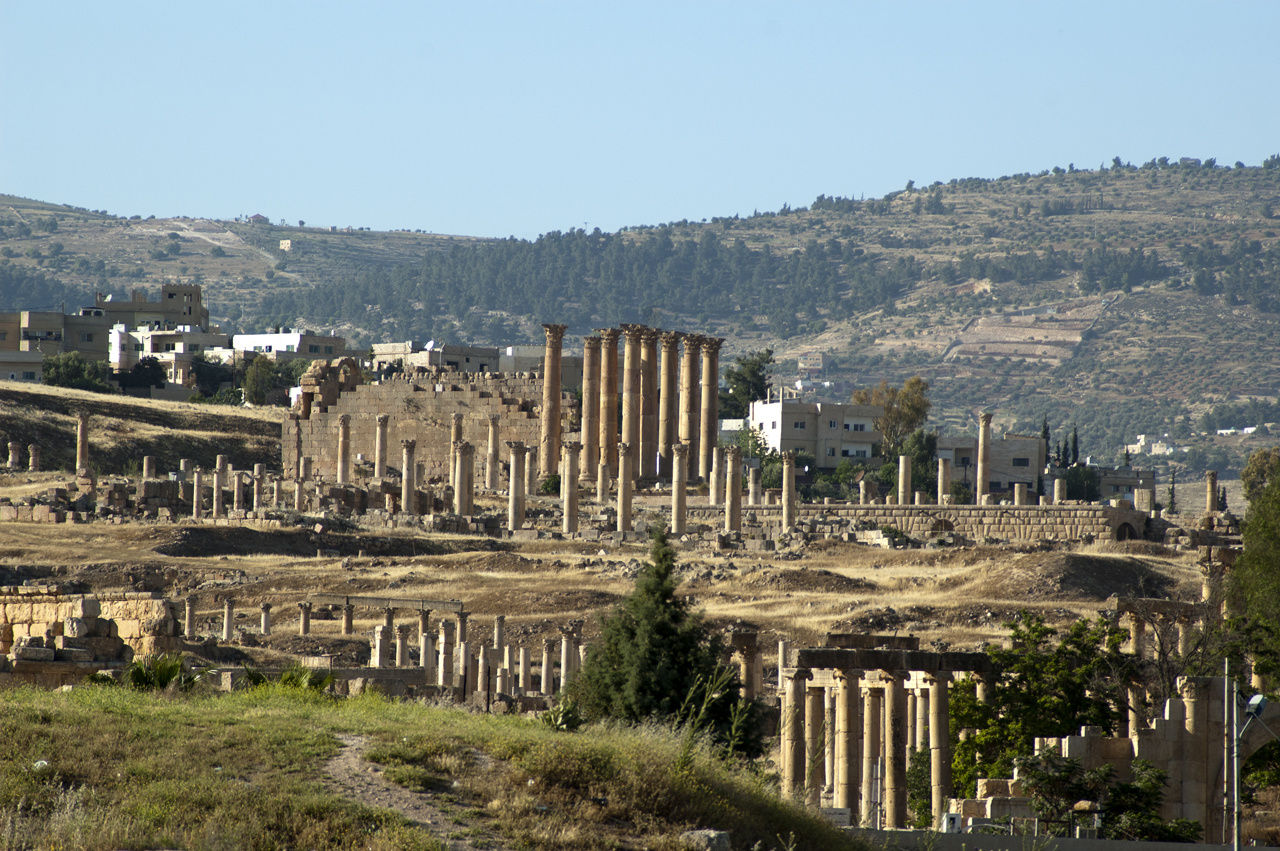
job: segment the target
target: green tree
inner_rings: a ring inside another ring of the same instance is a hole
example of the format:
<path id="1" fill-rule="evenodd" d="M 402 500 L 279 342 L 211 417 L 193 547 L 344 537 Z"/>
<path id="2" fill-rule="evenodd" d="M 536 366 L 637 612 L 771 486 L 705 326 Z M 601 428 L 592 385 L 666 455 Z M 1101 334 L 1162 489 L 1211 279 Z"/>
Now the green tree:
<path id="1" fill-rule="evenodd" d="M 110 383 L 112 372 L 109 364 L 103 361 L 86 361 L 77 350 L 56 355 L 45 356 L 42 361 L 42 380 L 45 385 L 65 387 L 103 393 L 114 393 L 115 389 Z"/>
<path id="2" fill-rule="evenodd" d="M 722 417 L 731 419 L 748 417 L 751 402 L 765 399 L 769 386 L 767 368 L 773 361 L 773 349 L 767 348 L 736 358 L 735 365 L 725 369 L 724 377 L 728 389 L 720 393 L 720 409 Z"/>
<path id="3" fill-rule="evenodd" d="M 1070 464 L 1075 464 L 1079 463 L 1079 441 L 1077 428 L 1073 426 L 1071 435 L 1070 454 Z"/>
<path id="4" fill-rule="evenodd" d="M 1067 499 L 1093 502 L 1098 500 L 1101 496 L 1100 477 L 1096 469 L 1087 466 L 1077 464 L 1067 468 L 1065 477 L 1067 494 Z"/>
<path id="5" fill-rule="evenodd" d="M 1270 447 L 1252 453 L 1241 473 L 1241 477 L 1245 498 L 1251 506 L 1261 498 L 1262 494 L 1270 483 L 1280 477 L 1280 448 Z"/>
<path id="6" fill-rule="evenodd" d="M 958 683 L 951 691 L 951 736 L 953 743 L 953 773 L 957 795 L 973 795 L 976 777 L 1010 777 L 1016 757 L 1033 755 L 1034 738 L 1068 736 L 1084 725 L 1095 725 L 1111 731 L 1125 710 L 1127 693 L 1120 687 L 1132 669 L 1132 660 L 1120 653 L 1120 645 L 1129 635 L 1100 616 L 1095 622 L 1074 621 L 1056 644 L 1057 631 L 1046 625 L 1042 617 L 1022 611 L 1016 621 L 1005 624 L 1011 630 L 1009 647 L 987 645 L 995 671 L 990 677 L 990 700 L 979 703 L 973 680 Z M 966 742 L 959 742 L 960 729 L 974 728 L 978 732 Z"/>
<path id="7" fill-rule="evenodd" d="M 725 649 L 719 637 L 686 597 L 676 595 L 675 554 L 662 531 L 653 530 L 650 562 L 637 578 L 634 590 L 602 620 L 602 640 L 592 645 L 582 669 L 566 691 L 588 720 L 612 718 L 634 723 L 649 719 L 671 720 L 681 715 L 689 696 L 698 692 L 700 685 L 724 679 L 725 671 L 719 663 Z M 761 739 L 752 706 L 741 703 L 736 673 L 731 673 L 718 694 L 710 695 L 705 714 L 709 731 L 720 742 L 738 741 L 739 748 L 754 754 L 760 751 Z M 746 731 L 741 728 L 744 709 L 753 717 Z"/>
<path id="8" fill-rule="evenodd" d="M 1280 476 L 1269 481 L 1258 498 L 1251 503 L 1248 519 L 1242 530 L 1244 550 L 1227 576 L 1227 592 L 1234 611 L 1242 617 L 1245 628 L 1257 633 L 1265 631 L 1280 636 L 1280 621 L 1275 614 L 1275 601 L 1280 598 Z M 1273 648 L 1269 655 L 1276 654 Z"/>
<path id="9" fill-rule="evenodd" d="M 152 356 L 148 356 L 141 359 L 135 364 L 127 375 L 127 385 L 134 387 L 163 387 L 168 379 L 168 372 L 158 359 Z M 120 384 L 124 385 L 126 382 L 122 380 Z"/>
<path id="10" fill-rule="evenodd" d="M 266 403 L 268 393 L 277 387 L 277 370 L 276 365 L 270 358 L 259 356 L 254 358 L 247 368 L 243 385 L 244 399 L 252 405 L 262 405 Z"/>
<path id="11" fill-rule="evenodd" d="M 901 388 L 891 387 L 885 379 L 875 388 L 855 390 L 852 395 L 852 403 L 884 406 L 884 415 L 874 421 L 875 428 L 883 434 L 882 456 L 891 457 L 901 454 L 900 450 L 903 440 L 927 421 L 931 403 L 928 397 L 929 383 L 918 374 L 905 381 Z"/>

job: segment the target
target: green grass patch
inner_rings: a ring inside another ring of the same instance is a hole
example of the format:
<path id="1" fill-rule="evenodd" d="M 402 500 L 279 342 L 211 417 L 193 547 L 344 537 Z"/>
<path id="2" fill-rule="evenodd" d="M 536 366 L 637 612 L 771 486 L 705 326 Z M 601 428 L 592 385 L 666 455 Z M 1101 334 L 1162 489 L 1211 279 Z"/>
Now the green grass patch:
<path id="1" fill-rule="evenodd" d="M 2 847 L 78 847 L 89 851 L 162 847 L 193 849 L 438 849 L 440 843 L 395 813 L 373 809 L 340 797 L 323 783 L 325 762 L 341 748 L 335 733 L 369 736 L 368 758 L 384 766 L 384 776 L 412 791 L 429 793 L 441 810 L 468 824 L 449 827 L 476 837 L 501 834 L 511 847 L 538 849 L 677 848 L 681 831 L 706 827 L 730 830 L 735 848 L 859 848 L 816 814 L 779 799 L 774 780 L 748 764 L 723 762 L 702 746 L 681 770 L 681 738 L 664 729 L 593 726 L 568 734 L 527 719 L 478 715 L 367 696 L 338 701 L 312 691 L 271 685 L 230 694 L 197 691 L 178 696 L 97 686 L 59 692 L 19 689 L 0 693 L 0 818 Z"/>

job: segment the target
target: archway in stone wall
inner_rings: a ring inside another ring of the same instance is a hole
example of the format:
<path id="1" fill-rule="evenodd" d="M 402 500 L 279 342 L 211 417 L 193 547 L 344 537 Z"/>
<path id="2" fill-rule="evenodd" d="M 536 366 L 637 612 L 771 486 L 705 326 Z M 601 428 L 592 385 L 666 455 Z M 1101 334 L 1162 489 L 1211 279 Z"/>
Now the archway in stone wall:
<path id="1" fill-rule="evenodd" d="M 1115 529 L 1115 541 L 1124 541 L 1139 538 L 1138 534 L 1134 527 L 1128 523 L 1122 523 Z"/>
<path id="2" fill-rule="evenodd" d="M 942 517 L 937 517 L 933 519 L 929 532 L 932 534 L 936 534 L 950 532 L 954 532 L 955 528 L 954 523 L 949 519 Z"/>

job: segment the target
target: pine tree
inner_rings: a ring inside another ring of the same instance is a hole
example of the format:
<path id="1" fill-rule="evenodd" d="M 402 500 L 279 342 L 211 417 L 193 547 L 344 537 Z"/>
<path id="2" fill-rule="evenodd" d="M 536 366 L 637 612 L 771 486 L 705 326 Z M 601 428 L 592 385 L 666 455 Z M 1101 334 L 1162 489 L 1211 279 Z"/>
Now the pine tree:
<path id="1" fill-rule="evenodd" d="M 676 595 L 675 554 L 661 530 L 652 533 L 651 561 L 637 578 L 635 588 L 603 621 L 601 641 L 593 645 L 582 668 L 567 691 L 587 720 L 614 718 L 634 723 L 651 718 L 670 720 L 679 714 L 687 698 L 717 679 L 722 685 L 708 707 L 705 720 L 714 738 L 725 743 L 733 739 L 738 750 L 758 751 L 761 739 L 755 711 L 747 713 L 751 729 L 741 730 L 740 683 L 735 671 L 727 672 L 719 663 L 725 647 L 699 612 L 692 609 L 688 600 Z M 739 726 L 735 729 L 735 709 Z"/>
<path id="2" fill-rule="evenodd" d="M 1071 439 L 1071 454 L 1070 463 L 1075 464 L 1079 462 L 1079 450 L 1078 433 L 1076 427 L 1073 425 Z"/>

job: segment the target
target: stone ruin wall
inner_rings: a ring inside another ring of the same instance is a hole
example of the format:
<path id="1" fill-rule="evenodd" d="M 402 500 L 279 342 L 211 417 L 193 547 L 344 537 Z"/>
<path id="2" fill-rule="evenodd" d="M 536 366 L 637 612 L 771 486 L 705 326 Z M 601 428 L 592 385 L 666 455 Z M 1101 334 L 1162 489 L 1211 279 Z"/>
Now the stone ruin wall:
<path id="1" fill-rule="evenodd" d="M 499 441 L 519 440 L 537 448 L 540 440 L 539 414 L 543 390 L 541 373 L 469 373 L 442 371 L 395 377 L 379 383 L 356 386 L 338 394 L 331 404 L 313 406 L 309 418 L 290 418 L 283 427 L 282 449 L 283 469 L 296 472 L 299 455 L 313 457 L 312 473 L 332 482 L 336 477 L 338 416 L 349 414 L 352 458 L 362 455 L 371 466 L 374 458 L 377 414 L 388 414 L 387 469 L 399 471 L 402 459 L 401 439 L 416 439 L 415 457 L 419 471 L 419 481 L 448 480 L 451 414 L 463 413 L 463 438 L 476 448 L 477 477 L 486 457 L 489 437 L 489 415 L 499 415 Z M 561 401 L 566 420 L 576 415 L 577 402 L 569 395 Z M 509 453 L 504 444 L 498 453 L 504 462 Z"/>

